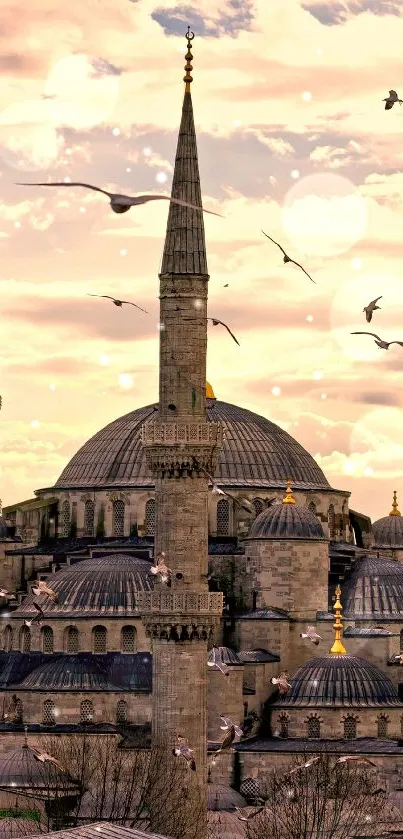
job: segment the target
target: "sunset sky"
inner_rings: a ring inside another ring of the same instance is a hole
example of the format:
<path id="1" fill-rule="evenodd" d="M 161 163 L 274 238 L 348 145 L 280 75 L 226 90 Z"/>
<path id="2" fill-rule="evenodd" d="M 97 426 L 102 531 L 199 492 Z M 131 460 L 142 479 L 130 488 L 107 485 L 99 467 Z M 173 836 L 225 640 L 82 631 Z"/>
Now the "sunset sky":
<path id="1" fill-rule="evenodd" d="M 167 221 L 167 201 L 137 208 L 122 216 L 112 214 L 106 197 L 80 189 L 46 189 L 13 185 L 16 181 L 81 180 L 121 193 L 170 192 L 183 92 L 185 34 L 188 22 L 195 33 L 192 89 L 204 206 L 226 217 L 205 216 L 210 313 L 228 322 L 241 343 L 238 348 L 225 331 L 209 327 L 208 376 L 218 398 L 253 410 L 285 428 L 315 457 L 333 487 L 352 491 L 350 506 L 376 519 L 389 512 L 394 488 L 403 502 L 403 347 L 378 350 L 371 337 L 348 334 L 366 328 L 387 340 L 403 340 L 403 105 L 386 112 L 382 100 L 393 87 L 403 97 L 403 9 L 400 0 L 307 0 L 201 0 L 180 5 L 171 0 L 71 0 L 62 6 L 59 0 L 2 0 L 0 7 L 0 279 L 0 394 L 0 495 L 5 505 L 32 497 L 35 489 L 52 485 L 74 452 L 96 431 L 119 416 L 158 399 L 158 275 Z M 280 251 L 260 234 L 262 227 L 313 275 L 316 285 L 294 266 L 283 265 Z M 151 314 L 87 297 L 88 292 L 132 299 Z M 381 309 L 367 325 L 361 309 L 381 293 Z"/>

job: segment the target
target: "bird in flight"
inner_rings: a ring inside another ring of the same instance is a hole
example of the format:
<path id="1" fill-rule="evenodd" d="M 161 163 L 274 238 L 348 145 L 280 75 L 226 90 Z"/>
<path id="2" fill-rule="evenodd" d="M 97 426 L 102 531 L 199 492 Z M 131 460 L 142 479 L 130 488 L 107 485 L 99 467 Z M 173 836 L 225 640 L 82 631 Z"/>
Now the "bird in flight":
<path id="1" fill-rule="evenodd" d="M 235 806 L 235 810 L 237 811 L 237 818 L 241 821 L 246 822 L 252 819 L 262 812 L 265 808 L 264 802 L 255 806 L 251 806 L 251 805 L 240 808 Z"/>
<path id="2" fill-rule="evenodd" d="M 288 774 L 291 775 L 302 770 L 311 768 L 311 766 L 315 763 L 320 760 L 320 756 L 316 756 L 307 760 L 306 762 L 293 768 Z"/>
<path id="3" fill-rule="evenodd" d="M 16 596 L 12 594 L 9 593 L 5 588 L 1 587 L 0 590 L 0 598 L 5 598 L 8 600 L 16 600 Z"/>
<path id="4" fill-rule="evenodd" d="M 291 687 L 289 680 L 289 675 L 288 671 L 284 671 L 280 673 L 279 677 L 271 677 L 271 684 L 276 685 L 278 688 L 280 695 L 285 695 Z"/>
<path id="5" fill-rule="evenodd" d="M 397 654 L 394 656 L 394 660 L 399 661 L 399 664 L 403 666 L 403 653 L 399 653 L 401 654 Z"/>
<path id="6" fill-rule="evenodd" d="M 240 346 L 239 342 L 235 336 L 226 323 L 216 318 L 210 317 L 206 317 L 208 318 L 203 318 L 203 320 L 210 321 L 212 322 L 213 326 L 222 325 L 228 332 L 237 345 Z M 187 317 L 184 318 L 187 320 L 198 320 L 197 318 Z"/>
<path id="7" fill-rule="evenodd" d="M 291 263 L 295 265 L 302 270 L 311 281 L 316 284 L 316 281 L 312 279 L 312 278 L 304 268 L 301 264 L 290 258 L 280 244 L 273 239 L 267 234 L 262 230 L 261 232 L 272 242 L 280 249 L 283 254 L 283 261 L 286 265 L 286 263 Z"/>
<path id="8" fill-rule="evenodd" d="M 166 555 L 164 551 L 161 551 L 155 558 L 155 565 L 150 569 L 150 573 L 154 575 L 159 575 L 161 582 L 166 583 L 170 588 L 171 584 L 171 569 L 168 568 L 166 564 Z"/>
<path id="9" fill-rule="evenodd" d="M 33 605 L 34 607 L 37 611 L 37 613 L 34 618 L 33 618 L 29 620 L 24 620 L 24 625 L 28 627 L 30 627 L 37 620 L 39 624 L 45 616 L 44 613 L 42 609 L 39 605 L 34 602 Z"/>
<path id="10" fill-rule="evenodd" d="M 143 312 L 148 314 L 147 310 L 145 310 L 130 301 L 116 299 L 112 297 L 107 295 L 103 295 L 91 294 L 90 293 L 86 295 L 101 298 L 107 299 L 111 300 L 114 304 L 115 306 L 120 307 L 122 307 L 124 303 L 125 304 L 131 305 L 137 308 Z"/>
<path id="11" fill-rule="evenodd" d="M 44 595 L 52 599 L 56 603 L 58 603 L 58 596 L 56 592 L 47 585 L 46 581 L 41 580 L 40 579 L 32 589 L 34 595 L 37 596 Z"/>
<path id="12" fill-rule="evenodd" d="M 403 100 L 400 100 L 396 91 L 392 90 L 389 91 L 389 96 L 381 101 L 383 101 L 386 103 L 385 106 L 385 110 L 390 110 L 396 102 L 398 102 L 402 105 Z"/>
<path id="13" fill-rule="evenodd" d="M 30 746 L 30 750 L 33 754 L 34 758 L 43 763 L 48 762 L 52 763 L 64 772 L 65 771 L 61 764 L 57 759 L 45 752 L 41 752 L 34 748 Z"/>
<path id="14" fill-rule="evenodd" d="M 392 344 L 398 344 L 399 346 L 403 346 L 403 341 L 397 341 L 387 342 L 381 339 L 380 337 L 373 333 L 365 332 L 353 332 L 352 335 L 369 335 L 373 337 L 377 346 L 382 349 L 388 350 Z"/>
<path id="15" fill-rule="evenodd" d="M 80 187 L 99 192 L 109 197 L 111 209 L 116 213 L 125 213 L 133 206 L 141 205 L 156 200 L 168 200 L 169 202 L 218 216 L 223 217 L 221 214 L 206 210 L 202 207 L 193 204 L 179 199 L 164 195 L 148 195 L 128 196 L 119 194 L 111 193 L 96 186 L 79 182 L 22 183 L 20 182 L 15 185 L 65 187 Z"/>
<path id="16" fill-rule="evenodd" d="M 303 639 L 308 638 L 314 645 L 318 646 L 321 639 L 321 636 L 317 634 L 316 630 L 314 626 L 307 626 L 305 633 L 300 633 L 300 637 Z"/>
<path id="17" fill-rule="evenodd" d="M 193 756 L 193 750 L 189 748 L 188 742 L 186 738 L 178 734 L 176 747 L 172 750 L 174 755 L 178 757 L 183 757 L 186 761 L 189 769 L 196 772 L 196 763 Z"/>
<path id="18" fill-rule="evenodd" d="M 229 668 L 224 662 L 220 661 L 219 655 L 217 655 L 219 649 L 215 646 L 213 646 L 211 652 L 211 660 L 210 656 L 206 664 L 210 667 L 216 667 L 220 670 L 223 675 L 228 676 L 229 674 Z"/>
<path id="19" fill-rule="evenodd" d="M 382 298 L 382 295 L 371 301 L 365 308 L 364 306 L 363 312 L 365 312 L 367 322 L 371 322 L 373 314 L 375 310 L 381 309 L 382 308 L 376 305 L 377 301 Z"/>
<path id="20" fill-rule="evenodd" d="M 361 755 L 346 755 L 337 759 L 336 764 L 346 764 L 349 762 L 359 762 L 366 763 L 371 766 L 376 767 L 377 764 L 373 762 L 367 758 Z"/>

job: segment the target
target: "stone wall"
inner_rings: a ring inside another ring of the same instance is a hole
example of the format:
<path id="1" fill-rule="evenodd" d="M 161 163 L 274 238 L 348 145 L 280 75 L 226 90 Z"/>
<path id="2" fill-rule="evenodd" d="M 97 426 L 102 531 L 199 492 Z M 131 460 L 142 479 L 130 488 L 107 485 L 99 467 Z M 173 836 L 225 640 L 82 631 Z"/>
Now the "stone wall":
<path id="1" fill-rule="evenodd" d="M 48 724 L 44 716 L 44 703 L 50 701 L 54 702 L 55 720 L 56 724 L 67 724 L 76 725 L 80 723 L 80 704 L 85 701 L 91 701 L 93 708 L 93 723 L 117 723 L 117 703 L 124 700 L 127 705 L 127 721 L 132 724 L 143 724 L 151 721 L 151 694 L 120 691 L 94 691 L 90 689 L 83 691 L 66 690 L 62 691 L 15 690 L 15 694 L 22 703 L 23 709 L 23 719 L 30 723 Z M 1 698 L 7 707 L 7 703 L 11 698 L 11 692 L 4 692 Z M 0 740 L 4 736 L 2 731 Z"/>
<path id="2" fill-rule="evenodd" d="M 381 717 L 386 721 L 386 736 L 396 740 L 402 736 L 402 720 L 403 708 L 381 708 L 361 708 L 351 707 L 332 708 L 308 706 L 304 708 L 300 706 L 297 708 L 279 704 L 271 706 L 271 730 L 281 732 L 287 729 L 289 738 L 308 738 L 308 720 L 312 718 L 318 719 L 320 724 L 320 736 L 326 739 L 344 739 L 344 721 L 348 718 L 354 718 L 356 729 L 356 737 L 367 737 L 374 738 L 378 737 L 378 722 Z"/>
<path id="3" fill-rule="evenodd" d="M 63 618 L 54 618 L 50 612 L 40 627 L 37 622 L 30 627 L 31 639 L 31 651 L 42 651 L 43 628 L 49 625 L 53 631 L 53 652 L 67 652 L 67 645 L 66 632 L 70 626 L 77 628 L 79 633 L 79 652 L 93 652 L 93 628 L 100 625 L 107 629 L 107 647 L 106 652 L 122 652 L 121 632 L 124 626 L 134 626 L 136 631 L 136 648 L 133 652 L 150 652 L 150 642 L 146 635 L 144 627 L 140 618 L 128 618 L 104 615 L 99 618 L 84 617 L 80 613 L 74 618 L 69 619 Z M 19 634 L 24 622 L 22 618 L 11 617 L 4 625 L 11 625 L 13 629 L 13 649 L 20 649 Z M 4 646 L 4 641 L 2 637 L 2 646 Z M 3 637 L 5 627 L 3 624 Z"/>

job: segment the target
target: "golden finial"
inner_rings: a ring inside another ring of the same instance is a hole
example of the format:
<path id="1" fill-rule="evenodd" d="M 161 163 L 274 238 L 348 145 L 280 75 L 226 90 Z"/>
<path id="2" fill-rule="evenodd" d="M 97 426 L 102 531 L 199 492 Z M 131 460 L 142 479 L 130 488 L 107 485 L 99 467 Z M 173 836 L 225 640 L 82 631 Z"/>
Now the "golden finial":
<path id="1" fill-rule="evenodd" d="M 189 26 L 186 34 L 187 42 L 187 52 L 185 56 L 186 62 L 185 68 L 186 74 L 183 79 L 185 83 L 185 93 L 190 93 L 190 85 L 193 80 L 191 73 L 193 66 L 190 62 L 193 60 L 193 56 L 191 52 L 191 42 L 195 37 Z"/>
<path id="2" fill-rule="evenodd" d="M 342 619 L 342 605 L 340 601 L 341 591 L 340 585 L 338 584 L 335 590 L 336 598 L 333 609 L 335 614 L 335 622 L 332 627 L 335 631 L 335 640 L 329 652 L 332 654 L 346 654 L 346 650 L 343 645 L 341 640 L 343 628 Z"/>
<path id="3" fill-rule="evenodd" d="M 291 480 L 287 480 L 286 489 L 286 494 L 283 499 L 283 503 L 291 504 L 295 504 L 296 503 L 294 498 L 292 494 L 291 485 Z"/>
<path id="4" fill-rule="evenodd" d="M 210 383 L 208 382 L 206 382 L 206 394 L 205 394 L 207 399 L 215 399 L 215 395 L 212 387 Z"/>
<path id="5" fill-rule="evenodd" d="M 398 509 L 397 494 L 396 489 L 393 494 L 393 498 L 392 509 L 390 513 L 389 512 L 389 516 L 400 516 L 401 514 L 399 510 Z"/>

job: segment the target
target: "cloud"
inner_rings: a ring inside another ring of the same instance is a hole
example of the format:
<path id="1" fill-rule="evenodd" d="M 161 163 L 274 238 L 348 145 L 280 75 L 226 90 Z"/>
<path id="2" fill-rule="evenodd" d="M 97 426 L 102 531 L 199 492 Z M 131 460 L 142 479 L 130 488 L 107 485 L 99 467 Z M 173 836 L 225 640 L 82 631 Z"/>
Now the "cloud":
<path id="1" fill-rule="evenodd" d="M 321 0 L 313 0 L 307 3 L 302 3 L 302 8 L 307 11 L 322 24 L 326 26 L 331 26 L 343 24 L 357 15 L 368 12 L 378 16 L 390 15 L 400 17 L 402 14 L 401 4 L 392 0 L 344 0 L 344 2 L 339 2 L 332 0 L 325 2 Z"/>
<path id="2" fill-rule="evenodd" d="M 224 35 L 234 37 L 241 31 L 248 30 L 253 20 L 253 5 L 252 0 L 226 0 L 225 4 L 221 2 L 219 7 L 215 14 L 205 12 L 201 15 L 189 6 L 177 6 L 167 11 L 164 7 L 158 7 L 151 13 L 151 17 L 162 27 L 165 35 L 172 36 L 183 36 L 187 25 L 201 36 L 205 38 L 219 38 Z"/>

